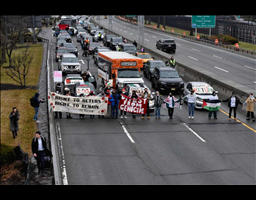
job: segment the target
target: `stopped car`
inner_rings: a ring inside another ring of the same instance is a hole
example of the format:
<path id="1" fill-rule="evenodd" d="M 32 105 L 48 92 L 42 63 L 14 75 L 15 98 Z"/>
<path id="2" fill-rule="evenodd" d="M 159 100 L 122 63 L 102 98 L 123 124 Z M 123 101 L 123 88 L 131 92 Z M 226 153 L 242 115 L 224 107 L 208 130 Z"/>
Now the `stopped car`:
<path id="1" fill-rule="evenodd" d="M 56 44 L 56 51 L 61 45 L 62 43 L 63 45 L 63 46 L 67 43 L 66 40 L 58 40 Z"/>
<path id="2" fill-rule="evenodd" d="M 76 82 L 74 92 L 74 96 L 79 97 L 82 93 L 84 96 L 88 96 L 89 95 L 91 91 L 95 94 L 96 94 L 96 91 L 94 85 L 91 83 L 87 82 L 79 83 L 81 82 L 77 83 Z"/>
<path id="3" fill-rule="evenodd" d="M 162 50 L 162 51 L 171 52 L 175 53 L 176 49 L 176 44 L 174 40 L 175 39 L 160 39 L 160 40 L 156 42 L 156 48 Z"/>
<path id="4" fill-rule="evenodd" d="M 109 46 L 111 50 L 117 51 L 116 50 L 116 46 L 117 46 L 122 43 L 123 43 L 123 41 L 121 37 L 112 37 L 110 40 L 110 46 Z"/>
<path id="5" fill-rule="evenodd" d="M 152 73 L 155 68 L 155 67 L 159 66 L 157 67 L 164 67 L 166 66 L 164 62 L 161 60 L 148 60 L 145 65 L 144 67 L 144 71 L 143 72 L 145 77 L 147 77 L 150 81 L 152 77 Z"/>
<path id="6" fill-rule="evenodd" d="M 96 47 L 100 47 L 100 44 L 95 42 L 90 42 L 89 49 L 89 53 L 91 56 L 94 52 L 94 50 Z"/>
<path id="7" fill-rule="evenodd" d="M 205 99 L 209 99 L 209 97 L 211 97 L 214 90 L 208 83 L 202 82 L 188 82 L 185 86 L 183 94 L 184 96 L 188 95 L 191 91 L 192 90 L 194 90 L 194 94 L 196 95 L 196 99 L 195 108 L 200 109 L 202 109 L 203 104 L 203 100 Z M 187 101 L 186 99 L 185 102 Z"/>
<path id="8" fill-rule="evenodd" d="M 121 43 L 119 46 L 122 52 L 126 52 L 131 54 L 134 55 L 135 55 L 135 54 L 137 51 L 136 47 L 132 44 L 125 43 Z"/>
<path id="9" fill-rule="evenodd" d="M 145 64 L 146 66 L 147 61 L 155 59 L 151 56 L 152 55 L 148 53 L 136 52 L 135 55 L 136 56 L 142 59 L 143 59 L 143 71 L 145 68 Z"/>
<path id="10" fill-rule="evenodd" d="M 69 88 L 70 91 L 73 97 L 75 94 L 75 84 L 78 83 L 84 83 L 84 81 L 80 74 L 67 74 L 67 75 L 64 81 L 64 88 Z"/>
<path id="11" fill-rule="evenodd" d="M 58 50 L 55 51 L 56 55 L 56 62 L 58 62 L 58 61 L 61 56 L 62 55 L 66 53 L 70 53 L 69 52 L 67 47 L 59 47 Z"/>
<path id="12" fill-rule="evenodd" d="M 181 77 L 176 70 L 169 67 L 155 67 L 155 68 L 152 73 L 152 80 L 151 78 L 152 87 L 157 89 L 160 93 L 164 91 L 172 92 L 172 93 L 176 92 L 181 94 L 184 88 L 184 83 Z"/>
<path id="13" fill-rule="evenodd" d="M 109 47 L 110 45 L 110 41 L 112 37 L 117 37 L 114 35 L 110 35 L 102 34 L 104 35 L 103 40 L 104 47 L 105 46 Z"/>
<path id="14" fill-rule="evenodd" d="M 122 93 L 126 95 L 130 96 L 132 95 L 132 91 L 134 91 L 135 90 L 138 96 L 141 97 L 145 90 L 146 87 L 148 91 L 151 95 L 151 99 L 154 99 L 154 93 L 151 93 L 150 89 L 144 84 L 142 83 L 139 84 L 126 84 L 126 86 L 122 89 Z M 149 103 L 149 108 L 150 110 L 154 110 L 155 108 L 154 104 L 154 100 L 150 100 Z"/>
<path id="15" fill-rule="evenodd" d="M 69 53 L 67 54 L 63 54 L 60 58 L 58 64 L 58 68 L 60 72 L 61 70 L 64 75 L 68 73 L 76 73 L 81 74 L 81 65 L 78 59 L 74 54 Z"/>
<path id="16" fill-rule="evenodd" d="M 78 56 L 78 50 L 76 46 L 75 47 L 73 43 L 66 43 L 65 42 L 64 47 L 67 47 L 69 51 L 69 53 L 71 53 L 75 55 L 77 58 Z"/>

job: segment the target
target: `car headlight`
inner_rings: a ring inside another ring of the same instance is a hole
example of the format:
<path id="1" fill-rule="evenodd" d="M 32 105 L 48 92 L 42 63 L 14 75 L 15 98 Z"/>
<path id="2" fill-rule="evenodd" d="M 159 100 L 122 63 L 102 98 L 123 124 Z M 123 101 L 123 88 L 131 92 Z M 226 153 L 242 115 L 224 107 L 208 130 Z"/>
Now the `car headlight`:
<path id="1" fill-rule="evenodd" d="M 79 65 L 74 67 L 77 69 L 81 68 L 80 67 Z"/>
<path id="2" fill-rule="evenodd" d="M 184 85 L 184 82 L 183 81 L 178 84 L 183 85 Z"/>
<path id="3" fill-rule="evenodd" d="M 196 101 L 203 102 L 203 99 L 199 97 L 196 97 Z"/>
<path id="4" fill-rule="evenodd" d="M 166 85 L 166 82 L 161 82 L 162 85 Z"/>

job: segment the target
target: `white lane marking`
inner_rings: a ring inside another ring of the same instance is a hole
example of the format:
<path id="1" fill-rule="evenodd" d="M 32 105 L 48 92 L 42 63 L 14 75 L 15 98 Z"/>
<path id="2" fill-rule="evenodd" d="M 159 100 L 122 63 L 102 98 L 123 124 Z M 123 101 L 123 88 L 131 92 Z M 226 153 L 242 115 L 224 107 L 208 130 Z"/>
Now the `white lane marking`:
<path id="1" fill-rule="evenodd" d="M 131 136 L 125 127 L 122 123 L 121 121 L 120 123 L 121 125 L 128 138 L 129 138 L 132 143 L 135 143 Z"/>
<path id="2" fill-rule="evenodd" d="M 127 33 L 127 31 L 123 31 L 126 33 Z"/>
<path id="3" fill-rule="evenodd" d="M 149 34 L 145 33 L 143 34 L 147 35 Z"/>
<path id="4" fill-rule="evenodd" d="M 190 58 L 194 60 L 198 61 L 198 59 L 190 56 L 187 56 Z"/>
<path id="5" fill-rule="evenodd" d="M 132 33 L 129 34 L 134 35 Z"/>
<path id="6" fill-rule="evenodd" d="M 226 70 L 218 67 L 216 66 L 214 66 L 215 68 L 228 73 L 230 72 Z"/>
<path id="7" fill-rule="evenodd" d="M 253 82 L 256 84 L 256 81 Z"/>
<path id="8" fill-rule="evenodd" d="M 177 43 L 175 44 L 178 46 L 183 46 L 181 44 Z"/>
<path id="9" fill-rule="evenodd" d="M 157 38 L 156 36 L 152 35 L 152 37 Z"/>
<path id="10" fill-rule="evenodd" d="M 78 61 L 81 61 L 84 65 L 84 62 L 81 58 L 81 60 Z"/>
<path id="11" fill-rule="evenodd" d="M 256 69 L 245 65 L 243 66 L 245 67 L 256 71 Z"/>
<path id="12" fill-rule="evenodd" d="M 145 40 L 149 42 L 148 38 L 147 40 L 146 38 Z"/>
<path id="13" fill-rule="evenodd" d="M 203 142 L 206 143 L 206 141 L 201 137 L 192 129 L 185 123 L 180 123 L 183 125 L 189 130 L 197 137 Z"/>
<path id="14" fill-rule="evenodd" d="M 199 52 L 200 52 L 202 51 L 192 48 L 192 50 Z"/>
<path id="15" fill-rule="evenodd" d="M 224 58 L 214 55 L 212 56 L 219 59 L 223 59 Z"/>

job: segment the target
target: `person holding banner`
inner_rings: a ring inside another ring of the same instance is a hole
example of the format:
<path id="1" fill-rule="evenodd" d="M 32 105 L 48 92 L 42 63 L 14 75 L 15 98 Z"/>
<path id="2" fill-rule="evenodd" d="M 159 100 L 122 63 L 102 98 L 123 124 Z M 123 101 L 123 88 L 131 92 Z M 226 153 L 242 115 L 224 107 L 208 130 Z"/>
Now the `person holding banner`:
<path id="1" fill-rule="evenodd" d="M 137 96 L 135 89 L 134 91 L 133 89 L 132 94 L 130 98 L 138 100 L 137 99 L 139 98 L 138 95 Z M 134 118 L 132 119 L 136 119 L 136 113 L 133 113 L 132 117 Z"/>
<path id="2" fill-rule="evenodd" d="M 70 113 L 66 112 L 66 117 L 67 119 L 72 118 Z M 70 90 L 68 90 L 66 94 L 66 96 L 71 96 Z"/>
<path id="3" fill-rule="evenodd" d="M 164 101 L 166 104 L 167 109 L 168 109 L 169 118 L 172 119 L 173 119 L 174 107 L 176 107 L 175 103 L 181 102 L 179 101 L 182 99 L 178 99 L 173 96 L 171 92 L 170 91 L 169 95 Z"/>
<path id="4" fill-rule="evenodd" d="M 151 95 L 147 88 L 146 89 L 145 87 L 144 92 L 141 97 L 145 99 L 147 99 L 147 117 L 148 121 L 150 118 L 150 114 L 149 101 L 151 100 L 155 100 L 151 98 Z M 141 118 L 142 120 L 145 119 L 145 115 L 143 114 Z"/>
<path id="5" fill-rule="evenodd" d="M 155 102 L 154 101 L 155 107 L 155 116 L 157 120 L 157 118 L 160 119 L 162 118 L 160 117 L 161 115 L 161 107 L 163 102 L 162 95 L 161 97 L 159 91 L 156 91 Z"/>
<path id="6" fill-rule="evenodd" d="M 118 118 L 118 111 L 119 101 L 119 97 L 120 95 L 115 93 L 117 92 L 114 90 L 113 89 L 112 94 L 110 97 L 110 100 L 112 108 L 112 118 L 116 118 L 114 117 Z M 116 112 L 116 116 L 115 114 Z"/>

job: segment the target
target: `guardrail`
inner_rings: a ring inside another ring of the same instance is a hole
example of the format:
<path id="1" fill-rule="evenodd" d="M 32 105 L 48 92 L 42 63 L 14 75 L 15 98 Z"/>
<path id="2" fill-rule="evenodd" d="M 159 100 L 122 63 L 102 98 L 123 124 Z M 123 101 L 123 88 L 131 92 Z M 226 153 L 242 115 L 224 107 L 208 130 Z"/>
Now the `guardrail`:
<path id="1" fill-rule="evenodd" d="M 226 49 L 230 49 L 230 50 L 244 53 L 254 55 L 256 55 L 256 51 L 252 51 L 247 49 L 239 48 L 234 47 L 234 46 L 221 43 L 220 42 L 217 44 L 214 42 L 210 40 L 201 39 L 198 39 L 194 36 L 187 36 L 182 34 L 176 33 L 172 33 L 174 32 L 159 29 L 155 29 L 155 28 L 148 26 L 143 27 L 149 29 L 156 31 L 163 32 L 168 34 L 173 35 L 177 37 L 180 37 L 191 40 L 198 42 L 206 43 L 212 45 L 221 47 Z M 117 18 L 127 23 L 133 24 L 137 24 L 136 22 L 128 20 L 119 16 Z"/>

